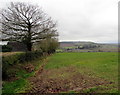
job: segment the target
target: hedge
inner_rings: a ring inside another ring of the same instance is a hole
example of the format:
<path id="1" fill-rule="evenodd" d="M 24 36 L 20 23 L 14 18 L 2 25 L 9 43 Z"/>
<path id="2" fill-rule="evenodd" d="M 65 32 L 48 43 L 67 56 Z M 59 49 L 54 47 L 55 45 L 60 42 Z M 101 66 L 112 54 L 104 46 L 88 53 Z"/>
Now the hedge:
<path id="1" fill-rule="evenodd" d="M 29 52 L 21 53 L 17 53 L 13 55 L 7 56 L 2 56 L 2 75 L 3 79 L 4 79 L 8 78 L 12 76 L 10 73 L 11 70 L 9 69 L 14 65 L 20 63 L 20 64 L 24 64 L 24 62 L 28 62 L 34 60 L 39 57 L 43 55 L 43 52 L 37 51 L 33 51 L 35 52 Z"/>
<path id="2" fill-rule="evenodd" d="M 11 52 L 12 51 L 12 47 L 7 45 L 3 45 L 2 48 L 2 52 Z"/>

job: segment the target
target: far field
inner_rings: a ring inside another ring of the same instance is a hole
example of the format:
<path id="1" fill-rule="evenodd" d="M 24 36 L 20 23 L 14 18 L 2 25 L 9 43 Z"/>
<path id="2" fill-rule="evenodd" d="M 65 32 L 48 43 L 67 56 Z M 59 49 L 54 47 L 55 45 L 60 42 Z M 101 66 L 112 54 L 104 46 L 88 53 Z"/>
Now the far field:
<path id="1" fill-rule="evenodd" d="M 117 93 L 118 91 L 118 56 L 117 52 L 84 52 L 80 53 L 57 53 L 50 56 L 44 61 L 46 64 L 43 69 L 44 69 L 42 73 L 37 73 L 39 74 L 35 77 L 30 78 L 29 80 L 32 84 L 32 88 L 30 91 L 30 92 L 43 93 L 52 93 L 56 92 L 63 93 L 65 92 L 70 93 L 110 93 Z"/>
<path id="2" fill-rule="evenodd" d="M 116 44 L 110 43 L 112 44 L 108 43 L 96 43 L 92 42 L 80 41 L 69 41 L 67 42 L 60 42 L 60 46 L 58 50 L 56 51 L 59 52 L 72 52 L 70 51 L 75 52 L 117 52 L 118 50 L 118 44 Z"/>

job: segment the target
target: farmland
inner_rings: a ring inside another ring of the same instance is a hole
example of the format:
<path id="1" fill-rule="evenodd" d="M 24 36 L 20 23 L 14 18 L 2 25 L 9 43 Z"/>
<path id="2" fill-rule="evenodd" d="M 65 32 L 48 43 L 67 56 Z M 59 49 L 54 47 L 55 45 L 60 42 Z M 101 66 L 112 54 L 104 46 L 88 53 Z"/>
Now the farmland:
<path id="1" fill-rule="evenodd" d="M 37 76 L 30 79 L 31 83 L 32 83 L 33 87 L 30 91 L 31 92 L 50 93 L 52 92 L 53 93 L 57 92 L 62 93 L 62 92 L 73 93 L 114 93 L 118 92 L 118 54 L 115 52 L 86 52 L 83 53 L 57 53 L 50 56 L 46 59 L 46 64 L 42 73 L 37 75 Z"/>
<path id="2" fill-rule="evenodd" d="M 35 60 L 26 62 L 21 64 L 21 63 L 14 64 L 13 57 L 15 60 L 15 62 L 17 62 L 15 58 L 18 58 L 17 55 L 24 54 L 23 52 L 12 52 L 8 53 L 3 53 L 4 58 L 5 57 L 12 58 L 12 61 L 8 60 L 13 63 L 13 65 L 10 65 L 8 69 L 4 69 L 7 70 L 8 77 L 13 76 L 7 81 L 3 81 L 3 93 L 117 93 L 118 91 L 118 52 L 69 52 L 57 53 L 41 57 Z M 28 68 L 32 70 L 33 67 L 34 69 L 33 71 L 29 71 L 25 68 Z"/>
<path id="3" fill-rule="evenodd" d="M 115 9 L 116 6 L 112 0 L 110 2 L 102 2 L 104 1 L 96 2 L 95 0 L 91 0 L 91 2 L 83 1 L 78 1 L 70 0 L 70 2 L 61 0 L 57 1 L 53 0 L 47 2 L 47 0 L 43 0 L 27 2 L 18 0 L 8 3 L 6 0 L 1 8 L 2 8 L 1 17 L 1 28 L 0 55 L 1 65 L 0 63 L 1 71 L 1 78 L 2 78 L 0 82 L 2 95 L 14 95 L 19 94 L 32 95 L 42 95 L 52 93 L 63 95 L 67 94 L 71 95 L 74 93 L 86 93 L 92 95 L 95 93 L 99 95 L 99 93 L 111 93 L 120 94 L 119 87 L 120 76 L 118 72 L 118 65 L 120 47 L 117 34 L 116 25 L 113 19 L 108 19 L 113 15 L 108 13 L 115 13 L 116 11 L 110 9 Z M 48 14 L 46 13 L 48 10 Z"/>
<path id="4" fill-rule="evenodd" d="M 60 42 L 60 44 L 59 51 L 60 49 L 65 52 L 71 52 L 69 51 L 76 52 L 117 52 L 118 50 L 118 45 L 114 43 L 115 44 L 111 43 L 96 43 L 92 42 L 80 41 L 70 41 L 72 42 L 68 41 L 69 42 Z"/>

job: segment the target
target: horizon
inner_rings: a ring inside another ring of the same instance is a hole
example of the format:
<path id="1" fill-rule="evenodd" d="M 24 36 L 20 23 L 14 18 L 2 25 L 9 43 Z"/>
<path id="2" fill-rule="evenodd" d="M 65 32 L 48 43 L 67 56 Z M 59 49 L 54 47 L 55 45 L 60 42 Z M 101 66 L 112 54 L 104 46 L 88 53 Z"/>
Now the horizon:
<path id="1" fill-rule="evenodd" d="M 118 44 L 120 42 L 101 42 L 89 41 L 90 40 L 86 41 L 80 40 L 82 41 L 78 40 L 65 40 L 67 41 L 63 40 L 65 41 L 57 41 L 60 42 L 91 42 L 101 44 Z M 10 41 L 0 41 L 0 45 L 8 45 L 6 44 Z"/>

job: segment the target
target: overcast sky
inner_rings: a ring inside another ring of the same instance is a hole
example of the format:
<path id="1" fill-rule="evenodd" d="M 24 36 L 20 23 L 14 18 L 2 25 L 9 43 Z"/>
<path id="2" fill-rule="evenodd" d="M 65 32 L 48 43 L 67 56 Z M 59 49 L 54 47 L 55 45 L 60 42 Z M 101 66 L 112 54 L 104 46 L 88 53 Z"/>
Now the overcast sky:
<path id="1" fill-rule="evenodd" d="M 14 1 L 25 2 L 39 5 L 44 11 L 46 13 L 50 16 L 56 21 L 58 22 L 58 26 L 57 26 L 59 34 L 59 41 L 86 41 L 101 42 L 99 43 L 105 42 L 103 43 L 110 42 L 117 42 L 118 40 L 118 1 L 120 0 L 1 0 L 0 3 L 0 7 L 3 8 L 7 6 L 8 2 Z"/>

